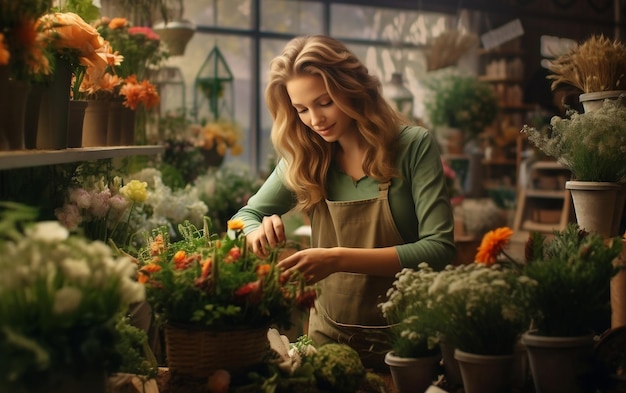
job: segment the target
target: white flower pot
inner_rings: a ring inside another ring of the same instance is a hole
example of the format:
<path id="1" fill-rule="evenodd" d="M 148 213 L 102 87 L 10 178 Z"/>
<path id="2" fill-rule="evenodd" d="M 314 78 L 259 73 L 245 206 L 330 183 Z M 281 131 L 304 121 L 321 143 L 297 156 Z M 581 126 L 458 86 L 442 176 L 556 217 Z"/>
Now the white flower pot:
<path id="1" fill-rule="evenodd" d="M 584 112 L 590 112 L 601 108 L 605 99 L 616 99 L 622 94 L 626 95 L 626 90 L 614 90 L 610 91 L 604 91 L 587 93 L 579 95 L 579 101 L 583 106 Z"/>

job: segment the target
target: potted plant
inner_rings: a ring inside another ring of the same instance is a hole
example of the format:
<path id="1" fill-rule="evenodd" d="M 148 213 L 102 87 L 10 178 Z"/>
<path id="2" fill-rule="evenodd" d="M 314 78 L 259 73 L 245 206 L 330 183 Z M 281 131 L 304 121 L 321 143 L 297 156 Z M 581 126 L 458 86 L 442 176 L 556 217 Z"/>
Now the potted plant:
<path id="1" fill-rule="evenodd" d="M 463 146 L 468 142 L 477 138 L 496 118 L 499 110 L 497 97 L 491 85 L 480 81 L 477 77 L 469 75 L 448 74 L 425 82 L 427 88 L 432 91 L 424 103 L 428 118 L 431 124 L 436 127 L 446 127 L 460 130 L 456 137 L 462 149 L 458 151 L 459 147 L 454 147 L 455 151 L 449 153 L 462 153 Z"/>
<path id="2" fill-rule="evenodd" d="M 399 392 L 424 392 L 436 377 L 441 356 L 438 343 L 438 333 L 430 315 L 433 311 L 429 306 L 429 300 L 428 291 L 437 275 L 427 264 L 422 263 L 418 270 L 404 269 L 396 275 L 396 279 L 388 293 L 388 298 L 386 302 L 379 304 L 384 316 L 390 325 L 388 332 L 392 350 L 385 355 L 385 362 L 389 366 L 394 383 Z"/>
<path id="3" fill-rule="evenodd" d="M 265 354 L 267 329 L 271 326 L 290 328 L 292 311 L 297 307 L 310 308 L 316 296 L 315 288 L 306 285 L 303 277 L 294 275 L 288 278 L 280 274 L 276 266 L 279 250 L 274 250 L 270 258 L 264 261 L 248 251 L 243 233 L 243 222 L 236 220 L 228 222 L 229 232 L 222 237 L 210 232 L 210 219 L 206 218 L 202 230 L 187 222 L 178 227 L 183 239 L 174 242 L 170 241 L 168 228 L 163 227 L 153 231 L 145 247 L 138 253 L 139 281 L 146 285 L 147 298 L 160 323 L 164 324 L 168 366 L 171 373 L 194 377 L 205 378 L 218 369 L 236 371 L 261 362 Z"/>
<path id="4" fill-rule="evenodd" d="M 64 392 L 73 391 L 106 392 L 108 374 L 119 371 L 121 356 L 117 346 L 124 338 L 116 325 L 131 304 L 145 300 L 145 288 L 135 281 L 136 266 L 128 256 L 116 256 L 110 247 L 100 241 L 92 241 L 70 232 L 56 221 L 34 222 L 37 210 L 19 205 L 3 203 L 0 224 L 0 251 L 3 256 L 0 260 L 0 348 L 0 390 L 8 392 Z"/>
<path id="5" fill-rule="evenodd" d="M 533 318 L 532 329 L 523 335 L 522 341 L 527 347 L 533 378 L 538 392 L 587 392 L 592 388 L 590 359 L 594 343 L 594 335 L 601 333 L 610 325 L 610 279 L 618 272 L 612 261 L 621 253 L 622 242 L 619 237 L 607 239 L 599 234 L 582 231 L 578 225 L 571 223 L 562 231 L 556 232 L 549 241 L 545 235 L 534 234 L 530 242 L 528 259 L 523 269 L 526 275 L 536 281 L 537 285 L 529 292 L 531 306 L 530 311 Z M 562 369 L 555 368 L 562 365 Z"/>
<path id="6" fill-rule="evenodd" d="M 517 344 L 522 333 L 528 329 L 529 317 L 527 311 L 527 291 L 535 282 L 520 274 L 518 270 L 496 264 L 473 263 L 465 265 L 451 266 L 440 273 L 429 290 L 436 313 L 439 317 L 438 328 L 445 343 L 454 348 L 454 356 L 460 367 L 464 390 L 469 393 L 474 392 L 498 392 L 510 390 L 514 383 Z M 501 242 L 491 243 L 490 248 Z"/>
<path id="7" fill-rule="evenodd" d="M 623 87 L 626 83 L 626 47 L 619 40 L 611 40 L 601 35 L 592 35 L 591 37 L 566 53 L 558 57 L 550 63 L 548 68 L 554 73 L 547 77 L 552 80 L 552 89 L 556 89 L 560 84 L 568 84 L 581 91 L 580 100 L 586 111 L 598 109 L 604 99 L 617 97 L 624 92 Z"/>
<path id="8" fill-rule="evenodd" d="M 605 100 L 601 108 L 595 111 L 583 113 L 569 111 L 567 118 L 553 117 L 548 130 L 542 130 L 526 125 L 522 128 L 522 132 L 526 133 L 530 142 L 534 144 L 547 155 L 553 157 L 572 172 L 574 178 L 566 183 L 566 188 L 571 190 L 578 224 L 588 231 L 594 231 L 607 236 L 617 235 L 624 205 L 624 186 L 626 182 L 626 135 L 626 110 L 621 103 L 621 98 L 617 100 Z M 585 190 L 595 190 L 590 196 Z M 588 195 L 590 199 L 585 199 Z"/>

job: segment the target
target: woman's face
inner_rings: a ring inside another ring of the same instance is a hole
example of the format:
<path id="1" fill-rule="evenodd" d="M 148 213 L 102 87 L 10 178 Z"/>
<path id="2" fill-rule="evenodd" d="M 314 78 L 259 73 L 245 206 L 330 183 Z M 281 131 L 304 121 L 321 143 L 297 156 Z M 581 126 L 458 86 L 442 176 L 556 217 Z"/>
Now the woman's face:
<path id="1" fill-rule="evenodd" d="M 296 109 L 301 121 L 315 132 L 327 142 L 334 142 L 339 140 L 347 134 L 356 132 L 353 119 L 339 109 L 328 93 L 321 77 L 316 75 L 306 75 L 302 76 L 298 76 L 288 81 L 286 85 L 287 92 L 291 100 L 292 106 Z"/>

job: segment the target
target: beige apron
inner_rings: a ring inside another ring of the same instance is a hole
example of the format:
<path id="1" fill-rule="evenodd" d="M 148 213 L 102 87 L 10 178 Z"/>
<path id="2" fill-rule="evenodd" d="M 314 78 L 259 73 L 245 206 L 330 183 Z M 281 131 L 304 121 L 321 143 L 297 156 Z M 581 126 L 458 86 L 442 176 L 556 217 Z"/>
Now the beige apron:
<path id="1" fill-rule="evenodd" d="M 389 349 L 386 333 L 387 323 L 377 305 L 385 301 L 387 292 L 392 285 L 395 277 L 380 277 L 342 272 L 333 274 L 319 282 L 320 294 L 316 302 L 316 308 L 311 310 L 308 335 L 318 345 L 330 342 L 346 343 L 358 351 L 365 366 L 369 368 L 386 368 L 383 361 L 384 355 Z M 312 247 L 321 247 L 382 248 L 404 243 L 393 220 L 388 201 L 388 193 L 390 182 L 379 184 L 379 194 L 377 198 L 358 201 L 340 202 L 326 201 L 314 209 L 311 219 L 312 227 Z"/>

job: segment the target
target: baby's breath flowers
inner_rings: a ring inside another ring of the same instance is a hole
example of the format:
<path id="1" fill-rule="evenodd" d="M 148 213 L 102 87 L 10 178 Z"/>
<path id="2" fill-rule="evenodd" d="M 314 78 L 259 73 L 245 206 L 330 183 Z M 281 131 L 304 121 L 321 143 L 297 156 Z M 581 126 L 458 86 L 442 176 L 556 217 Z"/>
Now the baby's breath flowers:
<path id="1" fill-rule="evenodd" d="M 569 111 L 567 118 L 553 116 L 549 130 L 540 130 L 527 125 L 523 127 L 522 132 L 526 133 L 530 142 L 534 144 L 547 155 L 555 158 L 573 173 L 575 180 L 586 181 L 626 183 L 626 107 L 622 104 L 626 97 L 621 97 L 617 100 L 605 100 L 601 108 L 594 111 L 583 113 Z"/>

